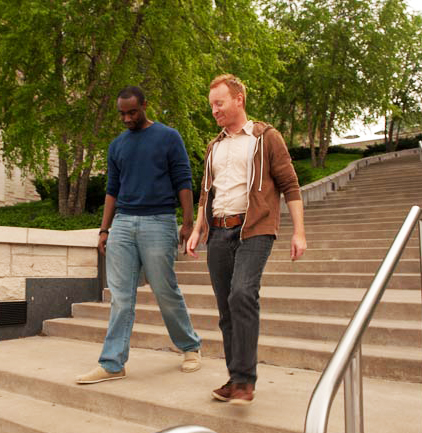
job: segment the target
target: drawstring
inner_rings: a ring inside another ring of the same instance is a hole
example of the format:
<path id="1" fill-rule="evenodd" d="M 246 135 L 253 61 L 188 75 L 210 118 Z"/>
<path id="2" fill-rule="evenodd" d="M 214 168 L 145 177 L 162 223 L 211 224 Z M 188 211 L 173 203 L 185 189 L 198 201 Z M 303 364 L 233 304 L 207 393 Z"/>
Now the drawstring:
<path id="1" fill-rule="evenodd" d="M 264 163 L 263 152 L 263 135 L 261 135 L 258 140 L 260 140 L 261 144 L 261 159 L 260 176 L 260 182 L 259 186 L 258 191 L 261 191 L 262 187 L 263 175 L 263 167 Z"/>
<path id="2" fill-rule="evenodd" d="M 205 177 L 205 184 L 204 188 L 205 192 L 209 192 L 208 183 L 208 172 L 210 164 L 211 152 L 210 152 L 208 156 L 206 164 Z"/>

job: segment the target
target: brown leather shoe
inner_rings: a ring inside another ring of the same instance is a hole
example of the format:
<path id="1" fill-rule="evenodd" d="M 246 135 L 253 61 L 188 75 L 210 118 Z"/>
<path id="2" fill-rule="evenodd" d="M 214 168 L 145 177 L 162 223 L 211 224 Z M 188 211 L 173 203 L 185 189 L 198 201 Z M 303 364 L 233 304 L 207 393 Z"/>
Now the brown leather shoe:
<path id="1" fill-rule="evenodd" d="M 233 385 L 233 383 L 229 380 L 228 382 L 221 387 L 213 391 L 212 390 L 212 394 L 213 398 L 217 399 L 217 400 L 226 402 L 230 401 L 231 394 Z"/>
<path id="2" fill-rule="evenodd" d="M 254 398 L 254 384 L 248 383 L 234 383 L 232 387 L 231 394 L 229 401 L 230 404 L 239 405 L 248 405 L 252 403 Z"/>

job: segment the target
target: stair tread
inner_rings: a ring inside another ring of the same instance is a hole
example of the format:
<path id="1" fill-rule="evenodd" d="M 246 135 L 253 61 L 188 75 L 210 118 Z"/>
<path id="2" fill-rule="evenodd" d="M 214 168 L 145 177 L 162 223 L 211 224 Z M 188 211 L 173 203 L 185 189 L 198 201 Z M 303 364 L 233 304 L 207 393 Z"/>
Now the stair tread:
<path id="1" fill-rule="evenodd" d="M 74 409 L 68 406 L 61 405 L 54 402 L 49 402 L 40 400 L 20 394 L 12 393 L 0 389 L 0 431 L 8 432 L 14 426 L 19 426 L 20 429 L 25 430 L 49 433 L 73 433 L 77 432 L 90 433 L 114 433 L 118 432 L 131 433 L 155 433 L 155 429 L 135 423 L 108 417 L 105 415 L 99 415 L 79 409 Z M 3 425 L 6 430 L 1 430 Z"/>
<path id="2" fill-rule="evenodd" d="M 308 339 L 276 336 L 260 335 L 259 340 L 259 345 L 266 345 L 274 347 L 282 347 L 290 349 L 303 349 L 329 353 L 332 353 L 337 343 L 333 341 L 325 341 Z M 363 344 L 364 351 L 364 355 L 368 355 L 383 358 L 388 358 L 412 360 L 420 360 L 422 363 L 422 352 L 420 348 L 405 346 L 391 346 L 368 344 Z M 89 318 L 59 318 L 46 321 L 46 322 L 73 326 L 74 325 L 97 328 L 106 329 L 108 325 L 108 321 Z M 164 326 L 134 323 L 133 332 L 146 333 L 146 332 L 159 335 L 167 335 L 167 331 Z M 207 330 L 201 329 L 200 334 L 202 339 L 207 339 L 217 341 L 221 341 L 221 332 L 218 330 Z"/>
<path id="3" fill-rule="evenodd" d="M 347 263 L 345 264 L 354 263 L 381 263 L 381 259 L 361 259 L 357 258 L 349 259 L 334 259 L 330 260 L 322 259 L 317 259 L 307 260 L 304 255 L 297 264 L 302 263 Z M 271 255 L 266 263 L 292 263 L 291 259 L 271 259 Z M 411 258 L 407 259 L 402 257 L 399 262 L 416 263 L 420 263 L 419 258 Z M 199 259 L 194 261 L 194 262 L 202 265 L 206 265 L 208 261 Z M 293 266 L 295 263 L 293 261 Z"/>
<path id="4" fill-rule="evenodd" d="M 74 376 L 93 368 L 102 346 L 94 343 L 54 338 L 31 337 L 26 339 L 1 342 L 4 350 L 0 351 L 0 376 L 21 390 L 55 402 L 72 401 L 72 404 L 82 406 L 94 413 L 127 419 L 133 418 L 154 426 L 156 430 L 182 424 L 194 424 L 206 426 L 218 432 L 239 432 L 302 433 L 307 405 L 319 374 L 309 371 L 260 364 L 256 400 L 247 410 L 211 400 L 210 391 L 227 381 L 225 361 L 205 358 L 202 369 L 192 374 L 186 375 L 179 372 L 181 357 L 174 353 L 137 349 L 133 349 L 127 366 L 128 378 L 124 380 L 86 386 L 73 385 Z M 365 400 L 365 432 L 395 433 L 402 430 L 408 433 L 418 433 L 420 428 L 420 395 L 422 384 L 400 383 L 364 378 Z M 330 431 L 341 431 L 344 427 L 342 392 L 339 392 L 331 408 Z M 18 359 L 26 361 L 16 363 Z"/>
<path id="5" fill-rule="evenodd" d="M 287 321 L 303 323 L 331 324 L 345 326 L 350 322 L 350 318 L 346 317 L 330 316 L 306 314 L 278 313 L 268 312 L 261 312 L 260 316 L 261 320 Z M 373 318 L 370 323 L 370 327 L 404 329 L 421 331 L 420 320 L 407 320 L 381 319 Z M 215 308 L 206 308 L 190 307 L 189 311 L 191 315 L 201 315 L 218 317 L 218 310 Z M 101 303 L 95 302 L 87 302 L 79 305 L 81 305 L 91 308 L 109 309 L 112 304 L 105 302 Z M 159 311 L 158 305 L 154 305 L 138 303 L 135 309 L 150 311 Z"/>
<path id="6" fill-rule="evenodd" d="M 262 286 L 260 290 L 260 297 L 294 298 L 303 299 L 312 299 L 360 301 L 368 289 L 363 288 L 361 289 L 356 288 L 314 287 L 299 287 L 277 286 Z M 383 296 L 381 302 L 405 302 L 421 304 L 421 293 L 414 290 L 401 290 L 387 289 Z M 196 293 L 203 294 L 210 294 L 214 296 L 211 285 L 179 285 L 182 292 L 188 294 L 192 294 Z M 138 292 L 152 291 L 149 286 L 138 287 Z"/>
<path id="7" fill-rule="evenodd" d="M 295 275 L 299 276 L 301 275 L 316 276 L 331 275 L 342 276 L 340 275 L 349 276 L 374 276 L 374 272 L 366 272 L 368 273 L 360 272 L 282 272 L 284 271 L 276 272 L 264 271 L 264 274 L 271 275 Z M 177 274 L 192 274 L 209 275 L 208 271 L 178 271 Z M 417 276 L 421 273 L 405 273 L 399 272 L 401 273 L 394 272 L 393 275 L 402 276 Z"/>

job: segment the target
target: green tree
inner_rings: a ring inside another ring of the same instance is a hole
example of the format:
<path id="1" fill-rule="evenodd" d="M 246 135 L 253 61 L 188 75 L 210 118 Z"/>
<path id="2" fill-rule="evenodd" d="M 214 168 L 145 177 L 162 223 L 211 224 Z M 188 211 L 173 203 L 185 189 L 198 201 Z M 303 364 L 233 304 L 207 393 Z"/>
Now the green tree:
<path id="1" fill-rule="evenodd" d="M 371 56 L 373 60 L 374 76 L 374 112 L 385 117 L 385 139 L 387 151 L 394 151 L 397 144 L 400 130 L 403 123 L 421 123 L 422 59 L 422 16 L 408 13 L 404 0 L 387 0 L 379 9 L 377 24 L 377 31 L 371 44 Z"/>
<path id="2" fill-rule="evenodd" d="M 120 88 L 128 84 L 138 84 L 144 89 L 149 101 L 149 116 L 179 129 L 184 139 L 191 160 L 196 187 L 201 177 L 203 152 L 206 142 L 216 132 L 207 101 L 209 81 L 218 72 L 235 72 L 250 85 L 251 106 L 254 116 L 262 113 L 277 84 L 272 75 L 278 64 L 268 24 L 259 19 L 252 0 L 221 1 L 203 0 L 176 0 L 172 2 L 161 0 L 69 0 L 65 2 L 46 2 L 42 0 L 19 0 L 15 2 L 0 0 L 0 89 L 0 125 L 3 140 L 2 151 L 5 160 L 41 177 L 48 174 L 50 153 L 55 151 L 59 159 L 59 210 L 62 215 L 80 214 L 84 208 L 88 178 L 93 170 L 104 170 L 108 143 L 122 128 L 116 116 L 115 96 Z"/>
<path id="3" fill-rule="evenodd" d="M 297 56 L 288 68 L 288 72 L 280 77 L 284 84 L 285 93 L 281 100 L 288 106 L 292 116 L 290 124 L 293 130 L 297 116 L 305 121 L 297 122 L 307 133 L 314 166 L 323 167 L 328 148 L 331 142 L 331 136 L 337 125 L 346 125 L 361 113 L 366 104 L 367 84 L 366 76 L 369 40 L 374 28 L 374 21 L 370 0 L 355 1 L 351 0 L 316 0 L 312 2 L 299 2 L 287 1 L 275 2 L 273 8 L 278 9 L 283 8 L 287 13 L 278 15 L 275 23 L 279 32 L 283 32 L 287 26 L 294 33 L 298 48 Z M 319 141 L 319 154 L 315 153 L 316 133 Z M 293 137 L 294 129 L 289 136 Z"/>
<path id="4" fill-rule="evenodd" d="M 131 79 L 139 80 L 129 63 L 137 47 L 133 42 L 139 35 L 148 1 L 143 2 L 139 8 L 127 1 L 80 1 L 52 2 L 22 0 L 15 2 L 1 1 L 0 84 L 2 91 L 0 124 L 3 134 L 3 155 L 9 163 L 15 164 L 40 176 L 45 175 L 48 169 L 48 156 L 52 150 L 56 151 L 59 161 L 59 208 L 61 215 L 80 214 L 84 208 L 88 178 L 101 151 L 115 129 L 114 96 L 121 83 Z"/>

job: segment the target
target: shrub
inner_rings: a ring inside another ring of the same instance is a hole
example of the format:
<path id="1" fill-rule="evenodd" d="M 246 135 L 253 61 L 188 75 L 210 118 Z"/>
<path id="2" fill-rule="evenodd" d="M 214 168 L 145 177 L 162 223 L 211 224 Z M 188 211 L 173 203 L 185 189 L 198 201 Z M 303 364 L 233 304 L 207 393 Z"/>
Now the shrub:
<path id="1" fill-rule="evenodd" d="M 104 204 L 106 191 L 107 179 L 106 175 L 102 174 L 90 177 L 87 187 L 87 191 L 86 204 L 85 208 L 87 212 L 94 213 Z M 56 210 L 58 209 L 58 177 L 42 179 L 36 179 L 33 183 L 42 200 L 51 200 Z"/>
<path id="2" fill-rule="evenodd" d="M 289 151 L 291 157 L 293 161 L 301 160 L 311 158 L 311 152 L 310 148 L 304 147 L 297 147 L 293 148 L 290 148 Z M 362 154 L 362 149 L 356 148 L 348 148 L 338 145 L 333 146 L 329 146 L 327 154 L 339 153 L 344 154 Z M 314 148 L 317 156 L 319 153 L 319 147 Z"/>
<path id="3" fill-rule="evenodd" d="M 422 134 L 416 135 L 418 136 L 407 138 L 403 138 L 399 139 L 396 149 L 396 151 L 404 150 L 406 149 L 417 148 L 420 140 L 422 140 Z M 368 145 L 363 153 L 363 157 L 373 156 L 372 155 L 386 152 L 386 146 L 385 142 L 380 144 Z"/>

